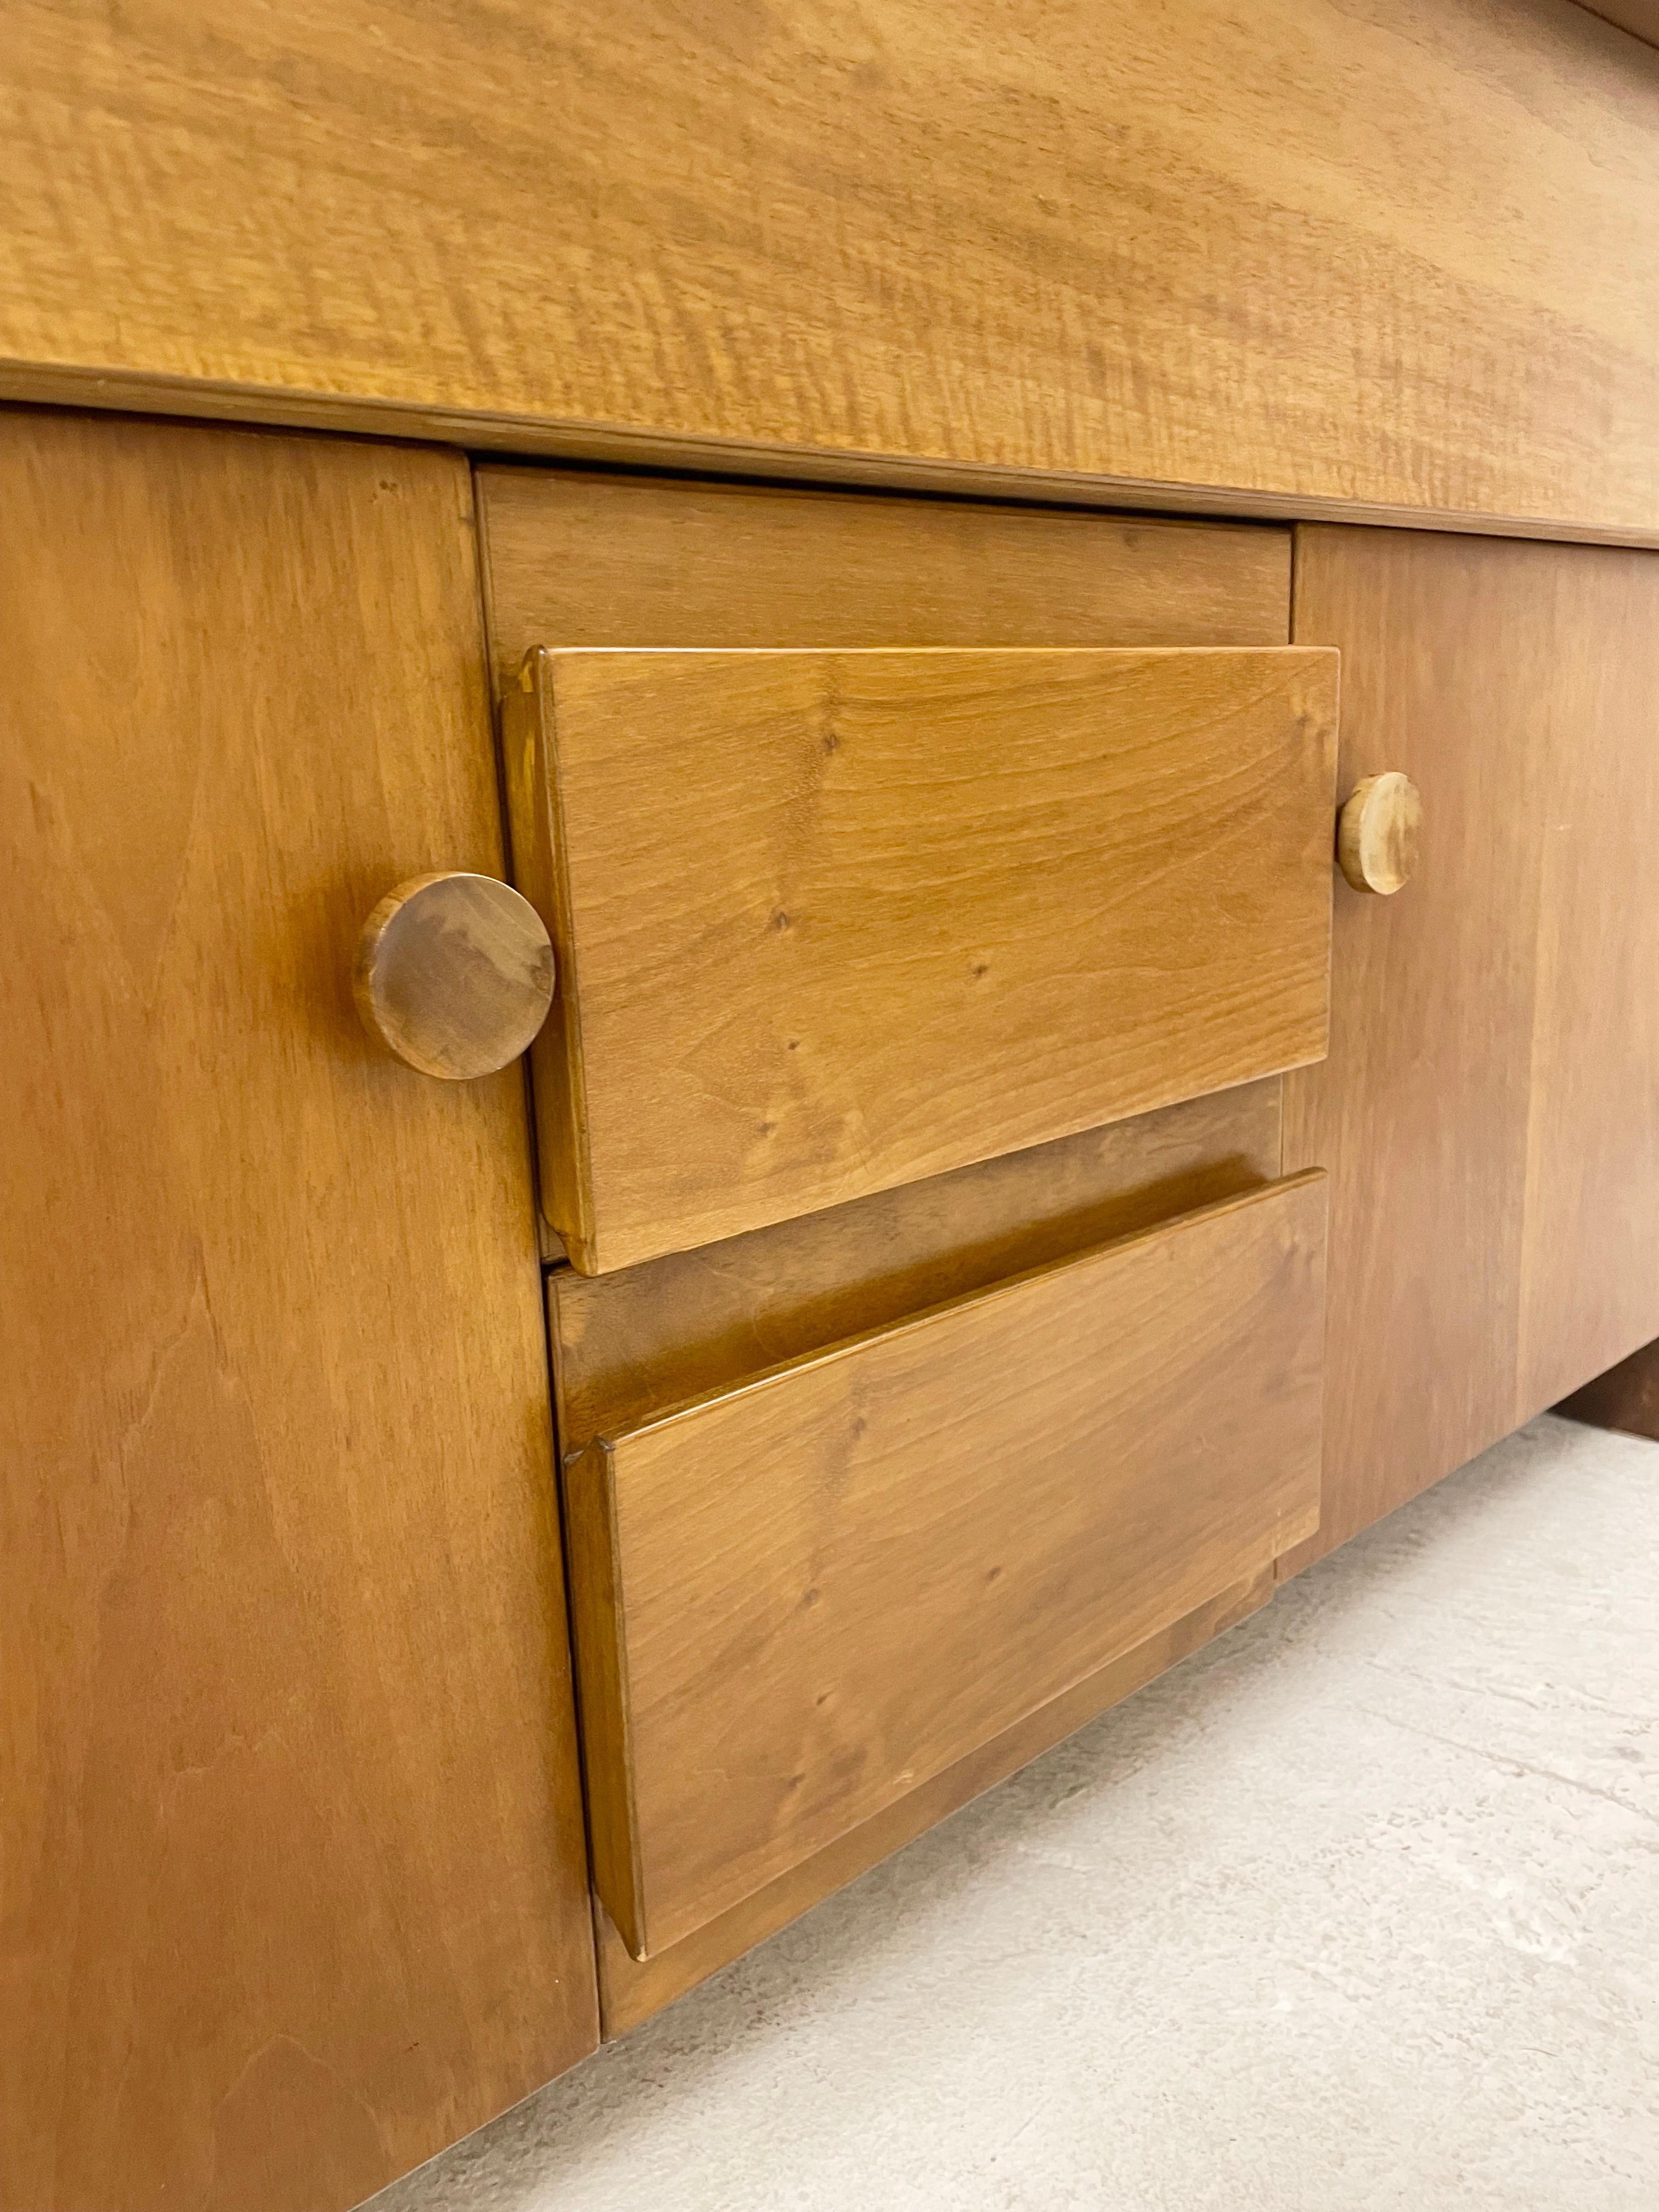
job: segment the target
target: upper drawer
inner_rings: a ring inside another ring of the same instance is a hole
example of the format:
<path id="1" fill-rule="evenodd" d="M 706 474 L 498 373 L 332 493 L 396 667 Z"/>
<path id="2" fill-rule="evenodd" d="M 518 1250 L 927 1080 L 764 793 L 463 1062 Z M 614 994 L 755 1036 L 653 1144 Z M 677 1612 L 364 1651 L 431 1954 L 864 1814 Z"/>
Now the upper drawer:
<path id="1" fill-rule="evenodd" d="M 537 1048 L 545 1204 L 577 1267 L 593 1273 L 684 1249 L 1318 1058 L 1325 1049 L 1338 659 L 1327 648 L 532 651 L 508 696 L 506 729 L 516 872 L 554 934 L 562 976 L 556 1012 Z"/>

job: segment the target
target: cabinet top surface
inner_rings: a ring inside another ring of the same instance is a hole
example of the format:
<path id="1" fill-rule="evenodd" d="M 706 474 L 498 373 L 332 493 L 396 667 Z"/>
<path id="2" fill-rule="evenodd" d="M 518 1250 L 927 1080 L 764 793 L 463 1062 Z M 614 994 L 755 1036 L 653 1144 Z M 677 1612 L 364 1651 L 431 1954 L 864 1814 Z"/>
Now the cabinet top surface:
<path id="1" fill-rule="evenodd" d="M 1103 504 L 1421 522 L 1659 543 L 1659 54 L 1571 0 L 1271 0 L 1243 11 L 1222 0 L 1108 0 L 1013 15 L 994 0 L 967 0 L 946 19 L 915 0 L 838 0 L 813 11 L 717 0 L 683 27 L 645 0 L 621 0 L 600 17 L 513 0 L 406 14 L 392 40 L 368 0 L 276 0 L 264 9 L 19 0 L 0 84 L 18 151 L 0 230 L 0 392 L 12 398 L 418 434 L 478 448 L 968 489 L 999 486 Z"/>

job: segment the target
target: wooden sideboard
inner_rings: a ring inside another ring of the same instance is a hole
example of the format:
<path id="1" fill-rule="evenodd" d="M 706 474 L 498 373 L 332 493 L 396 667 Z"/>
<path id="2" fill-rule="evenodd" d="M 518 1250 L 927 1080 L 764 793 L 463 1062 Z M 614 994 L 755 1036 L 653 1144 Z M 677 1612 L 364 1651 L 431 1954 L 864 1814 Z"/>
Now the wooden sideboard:
<path id="1" fill-rule="evenodd" d="M 1659 52 L 1570 0 L 1305 0 L 1060 10 L 713 5 L 695 27 L 632 0 L 593 25 L 539 10 L 21 5 L 0 76 L 23 150 L 0 222 L 0 745 L 5 1169 L 0 2212 L 341 2212 L 620 2033 L 1271 1597 L 1277 1584 L 1550 1404 L 1653 1428 L 1659 1333 L 1659 894 L 1648 890 L 1659 811 Z"/>

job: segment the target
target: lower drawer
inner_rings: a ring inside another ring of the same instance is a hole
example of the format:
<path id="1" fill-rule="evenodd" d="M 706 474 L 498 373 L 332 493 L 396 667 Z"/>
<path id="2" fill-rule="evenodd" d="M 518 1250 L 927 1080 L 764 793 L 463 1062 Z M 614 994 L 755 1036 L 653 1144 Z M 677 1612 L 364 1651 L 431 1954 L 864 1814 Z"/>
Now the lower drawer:
<path id="1" fill-rule="evenodd" d="M 1304 1539 L 1318 1524 L 1325 1189 L 1316 1171 L 1229 1199 L 782 1365 L 588 1446 L 565 1469 L 574 1597 L 597 1887 L 636 1958 L 673 1943 L 1077 1681 Z"/>

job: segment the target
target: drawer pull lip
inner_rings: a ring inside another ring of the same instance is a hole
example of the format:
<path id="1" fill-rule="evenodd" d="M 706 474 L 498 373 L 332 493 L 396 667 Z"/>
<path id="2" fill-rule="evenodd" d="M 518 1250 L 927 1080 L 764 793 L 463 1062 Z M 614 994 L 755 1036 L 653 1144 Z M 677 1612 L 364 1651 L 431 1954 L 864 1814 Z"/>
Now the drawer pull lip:
<path id="1" fill-rule="evenodd" d="M 1401 771 L 1389 771 L 1361 780 L 1339 811 L 1336 860 L 1345 880 L 1358 892 L 1391 896 L 1410 881 L 1418 866 L 1424 810 L 1421 794 L 1411 778 Z"/>
<path id="2" fill-rule="evenodd" d="M 469 1080 L 495 1072 L 524 1053 L 540 1029 L 552 1004 L 556 980 L 556 956 L 546 930 L 532 906 L 509 885 L 489 875 L 446 870 L 408 878 L 382 897 L 368 916 L 359 936 L 353 970 L 354 997 L 365 1029 L 376 1042 L 416 1070 L 442 1080 Z"/>

